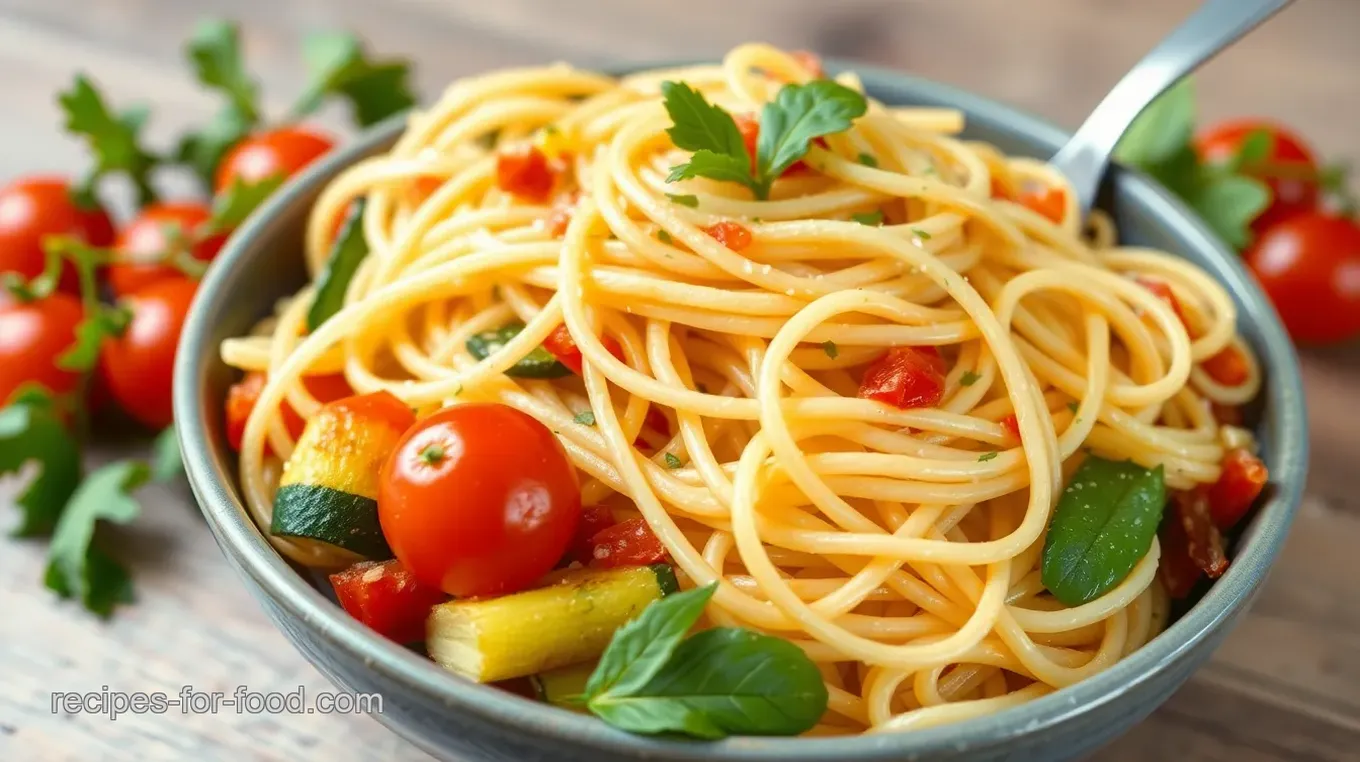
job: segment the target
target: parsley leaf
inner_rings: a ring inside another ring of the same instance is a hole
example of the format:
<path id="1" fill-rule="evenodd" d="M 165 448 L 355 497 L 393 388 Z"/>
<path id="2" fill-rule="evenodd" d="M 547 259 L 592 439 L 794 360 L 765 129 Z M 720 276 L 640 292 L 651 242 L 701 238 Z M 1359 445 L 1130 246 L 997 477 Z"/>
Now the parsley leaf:
<path id="1" fill-rule="evenodd" d="M 860 224 L 868 226 L 882 226 L 884 219 L 884 213 L 880 210 L 875 210 L 871 212 L 855 214 L 851 215 L 851 219 Z"/>
<path id="2" fill-rule="evenodd" d="M 253 117 L 240 111 L 234 104 L 228 103 L 216 114 L 212 120 L 198 130 L 182 137 L 175 152 L 176 161 L 189 165 L 207 187 L 212 187 L 217 167 L 229 149 L 248 135 L 254 124 Z"/>
<path id="3" fill-rule="evenodd" d="M 692 194 L 669 194 L 668 192 L 667 197 L 674 203 L 693 208 L 697 208 L 699 202 L 697 196 Z"/>
<path id="4" fill-rule="evenodd" d="M 80 479 L 81 463 L 79 448 L 76 441 L 62 423 L 51 395 L 43 389 L 30 386 L 17 393 L 6 406 L 0 409 L 0 474 L 15 474 L 29 461 L 38 463 L 38 471 L 14 502 L 21 512 L 21 518 L 13 533 L 17 536 L 35 536 L 52 530 Z"/>
<path id="5" fill-rule="evenodd" d="M 677 469 L 683 466 L 682 461 L 675 455 L 671 453 L 666 453 L 663 459 L 668 469 Z"/>
<path id="6" fill-rule="evenodd" d="M 822 347 L 824 352 L 829 358 L 834 359 L 838 357 L 838 347 L 832 340 L 823 341 Z"/>
<path id="7" fill-rule="evenodd" d="M 258 96 L 258 85 L 246 70 L 240 50 L 239 28 L 235 23 L 219 20 L 204 20 L 197 25 L 187 47 L 187 52 L 193 66 L 197 80 L 207 87 L 218 90 L 227 96 L 235 111 L 252 124 L 259 120 Z"/>
<path id="8" fill-rule="evenodd" d="M 731 115 L 720 107 L 710 104 L 703 95 L 684 82 L 665 81 L 661 85 L 664 105 L 673 123 L 667 133 L 678 148 L 692 152 L 707 151 L 716 154 L 743 159 L 749 169 L 751 159 L 740 131 Z"/>
<path id="9" fill-rule="evenodd" d="M 303 42 L 303 56 L 312 79 L 292 111 L 299 118 L 315 111 L 327 95 L 337 95 L 349 101 L 355 121 L 362 127 L 367 127 L 411 107 L 416 101 L 409 84 L 409 63 L 401 59 L 382 61 L 369 60 L 357 38 L 349 33 L 327 32 L 310 35 Z"/>
<path id="10" fill-rule="evenodd" d="M 121 335 L 126 328 L 131 318 L 131 314 L 126 308 L 108 308 L 100 305 L 76 326 L 76 341 L 62 354 L 56 358 L 56 365 L 63 370 L 77 372 L 91 371 L 96 365 L 104 339 Z"/>
<path id="11" fill-rule="evenodd" d="M 673 238 L 669 232 L 663 229 L 662 229 L 657 232 L 656 236 L 659 241 L 666 244 L 673 244 Z"/>
<path id="12" fill-rule="evenodd" d="M 960 378 L 960 384 L 966 387 L 972 385 L 982 378 L 980 375 L 970 370 L 965 372 Z"/>
<path id="13" fill-rule="evenodd" d="M 812 139 L 848 130 L 854 120 L 866 114 L 867 102 L 863 94 L 830 80 L 816 80 L 800 85 L 787 85 L 780 90 L 774 101 L 765 105 L 761 113 L 759 138 L 757 146 L 757 173 L 764 192 L 760 197 L 766 197 L 773 180 L 806 154 Z"/>
<path id="14" fill-rule="evenodd" d="M 585 411 L 576 415 L 573 419 L 575 423 L 587 426 L 596 426 L 596 420 L 593 411 Z"/>
<path id="15" fill-rule="evenodd" d="M 856 160 L 861 164 L 872 168 L 876 168 L 880 165 L 875 157 L 868 153 L 860 153 Z"/>
<path id="16" fill-rule="evenodd" d="M 1067 405 L 1067 407 L 1072 413 L 1076 413 L 1079 408 L 1079 404 L 1075 401 L 1070 401 Z"/>
<path id="17" fill-rule="evenodd" d="M 204 226 L 202 235 L 209 235 L 230 231 L 240 226 L 252 212 L 280 187 L 284 181 L 283 175 L 275 175 L 256 182 L 248 183 L 239 177 L 234 178 L 228 189 L 214 200 L 210 218 Z"/>
<path id="18" fill-rule="evenodd" d="M 997 457 L 999 453 L 996 451 L 990 451 L 980 455 L 977 459 L 978 462 L 986 462 L 991 460 Z"/>
<path id="19" fill-rule="evenodd" d="M 150 175 L 157 162 L 156 157 L 141 146 L 139 133 L 148 113 L 144 108 L 134 109 L 121 115 L 116 114 L 110 110 L 100 93 L 84 75 L 80 73 L 75 79 L 70 89 L 58 94 L 59 104 L 65 116 L 65 128 L 71 133 L 84 138 L 95 160 L 95 167 L 77 192 L 86 200 L 92 197 L 94 185 L 100 178 L 110 173 L 119 172 L 125 173 L 137 189 L 139 205 L 144 205 L 156 199 L 150 183 Z"/>
<path id="20" fill-rule="evenodd" d="M 928 232 L 919 228 L 912 228 L 911 230 L 914 235 L 922 240 L 930 240 L 933 236 Z"/>
<path id="21" fill-rule="evenodd" d="M 171 482 L 184 472 L 182 457 L 177 438 L 175 427 L 171 425 L 158 434 L 152 445 L 152 460 L 150 468 L 150 478 L 156 482 Z"/>
<path id="22" fill-rule="evenodd" d="M 757 190 L 753 185 L 747 160 L 702 149 L 693 154 L 690 161 L 673 167 L 665 180 L 671 182 L 699 177 L 722 181 L 739 183 Z"/>
<path id="23" fill-rule="evenodd" d="M 49 549 L 49 560 L 45 576 L 45 584 L 63 598 L 78 598 L 91 612 L 108 617 L 116 604 L 131 601 L 131 579 L 124 568 L 93 545 L 96 526 L 101 519 L 126 524 L 140 513 L 140 505 L 128 495 L 149 478 L 149 467 L 138 461 L 118 461 L 100 468 L 84 480 L 71 497 L 55 529 Z"/>

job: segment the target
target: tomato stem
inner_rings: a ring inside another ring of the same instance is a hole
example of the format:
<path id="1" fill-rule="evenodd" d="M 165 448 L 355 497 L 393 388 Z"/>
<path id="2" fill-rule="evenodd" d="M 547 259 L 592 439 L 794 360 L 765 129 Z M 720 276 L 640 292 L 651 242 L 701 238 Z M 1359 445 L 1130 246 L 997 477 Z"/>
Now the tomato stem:
<path id="1" fill-rule="evenodd" d="M 430 444 L 420 451 L 418 455 L 419 459 L 425 463 L 432 466 L 436 465 L 444 459 L 446 452 L 444 448 L 437 444 Z"/>

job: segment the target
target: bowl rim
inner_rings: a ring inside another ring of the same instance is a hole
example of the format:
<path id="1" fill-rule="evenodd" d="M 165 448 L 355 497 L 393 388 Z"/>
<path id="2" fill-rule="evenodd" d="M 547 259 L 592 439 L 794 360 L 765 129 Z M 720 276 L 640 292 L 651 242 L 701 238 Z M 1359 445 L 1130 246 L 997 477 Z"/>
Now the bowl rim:
<path id="1" fill-rule="evenodd" d="M 1211 262 L 1213 273 L 1245 306 L 1238 316 L 1260 331 L 1261 362 L 1271 377 L 1263 392 L 1276 412 L 1273 456 L 1278 488 L 1258 513 L 1227 573 L 1184 615 L 1148 644 L 1103 672 L 1028 703 L 987 716 L 916 731 L 829 738 L 736 737 L 708 743 L 638 736 L 617 730 L 596 719 L 462 680 L 422 657 L 372 633 L 315 589 L 272 548 L 235 493 L 235 476 L 207 444 L 213 433 L 199 392 L 206 369 L 219 360 L 216 346 L 203 347 L 215 313 L 226 301 L 217 291 L 256 239 L 338 171 L 395 137 L 406 125 L 404 114 L 381 123 L 317 162 L 272 196 L 231 238 L 202 283 L 183 330 L 175 366 L 174 414 L 188 479 L 216 539 L 239 573 L 244 574 L 285 614 L 350 657 L 448 710 L 473 715 L 508 732 L 523 733 L 596 751 L 624 752 L 643 758 L 812 762 L 828 758 L 877 762 L 966 747 L 988 748 L 1049 730 L 1103 706 L 1173 668 L 1246 607 L 1279 552 L 1302 497 L 1308 450 L 1307 423 L 1298 358 L 1274 309 L 1240 262 L 1181 201 L 1141 174 L 1112 165 L 1126 196 L 1165 229 L 1173 229 Z M 1056 151 L 1069 135 L 1051 123 L 1000 102 L 947 85 L 879 67 L 828 58 L 828 71 L 854 70 L 870 90 L 887 89 L 949 104 L 967 113 L 986 113 L 1006 123 L 1006 130 Z M 694 62 L 665 60 L 599 68 L 617 74 Z M 383 725 L 399 726 L 394 717 L 382 717 Z"/>

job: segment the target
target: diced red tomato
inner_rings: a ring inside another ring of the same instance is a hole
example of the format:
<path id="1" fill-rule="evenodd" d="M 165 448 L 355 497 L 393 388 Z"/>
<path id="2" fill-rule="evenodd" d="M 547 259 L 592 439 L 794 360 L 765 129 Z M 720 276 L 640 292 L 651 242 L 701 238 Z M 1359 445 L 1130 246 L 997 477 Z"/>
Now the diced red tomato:
<path id="1" fill-rule="evenodd" d="M 703 229 L 705 233 L 733 251 L 742 251 L 752 243 L 752 234 L 750 230 L 736 222 L 723 221 Z"/>
<path id="2" fill-rule="evenodd" d="M 864 373 L 858 393 L 860 398 L 877 400 L 904 409 L 936 406 L 944 396 L 945 362 L 933 347 L 914 347 L 909 346 L 891 348 L 886 355 L 872 363 Z"/>
<path id="3" fill-rule="evenodd" d="M 1162 554 L 1159 563 L 1159 574 L 1170 597 L 1177 600 L 1187 597 L 1203 574 L 1189 554 L 1189 539 L 1177 516 L 1171 515 L 1164 521 L 1159 533 Z"/>
<path id="4" fill-rule="evenodd" d="M 1061 189 L 1051 188 L 1042 188 L 1042 189 L 1022 191 L 1018 199 L 1020 204 L 1045 217 L 1056 223 L 1061 223 L 1065 217 L 1066 207 L 1065 193 Z"/>
<path id="5" fill-rule="evenodd" d="M 1228 566 L 1221 533 L 1215 524 L 1206 490 L 1200 489 L 1176 493 L 1172 502 L 1174 513 L 1172 518 L 1179 522 L 1187 538 L 1187 552 L 1197 567 L 1212 579 L 1221 576 Z"/>
<path id="6" fill-rule="evenodd" d="M 610 526 L 591 537 L 591 565 L 600 568 L 646 565 L 663 561 L 666 556 L 665 549 L 642 518 L 638 517 Z"/>
<path id="7" fill-rule="evenodd" d="M 615 524 L 614 518 L 611 510 L 604 506 L 592 505 L 583 507 L 573 540 L 567 556 L 568 560 L 572 560 L 587 564 L 592 560 L 594 547 L 593 538 L 601 532 Z"/>
<path id="8" fill-rule="evenodd" d="M 1262 491 L 1268 479 L 1268 470 L 1261 460 L 1245 449 L 1234 449 L 1225 456 L 1220 477 L 1208 490 L 1208 500 L 1214 523 L 1221 529 L 1226 530 L 1231 528 L 1245 515 Z"/>
<path id="9" fill-rule="evenodd" d="M 581 376 L 583 367 L 583 355 L 570 333 L 565 324 L 561 324 L 545 339 L 543 346 L 563 364 L 577 374 Z M 624 355 L 620 344 L 612 337 L 607 335 L 601 340 L 605 347 L 619 362 L 624 362 Z"/>
<path id="10" fill-rule="evenodd" d="M 1006 430 L 1012 438 L 1019 441 L 1021 438 L 1017 416 L 1013 413 L 1001 419 L 1000 423 Z"/>
<path id="11" fill-rule="evenodd" d="M 817 54 L 804 50 L 790 51 L 789 55 L 815 79 L 821 79 L 825 77 L 825 73 L 821 59 Z"/>
<path id="12" fill-rule="evenodd" d="M 257 371 L 249 373 L 240 381 L 230 387 L 225 404 L 225 431 L 229 444 L 233 450 L 240 451 L 246 423 L 268 379 L 265 373 Z M 346 381 L 343 374 L 326 374 L 304 377 L 303 382 L 308 391 L 321 403 L 329 403 L 352 395 L 353 391 Z M 300 437 L 305 427 L 305 421 L 284 401 L 281 414 L 285 425 L 293 439 Z"/>
<path id="13" fill-rule="evenodd" d="M 541 202 L 548 198 L 555 183 L 555 177 L 546 157 L 536 146 L 521 145 L 501 151 L 497 156 L 497 186 L 505 191 L 529 200 Z"/>
<path id="14" fill-rule="evenodd" d="M 1137 277 L 1136 282 L 1169 305 L 1183 325 L 1188 325 L 1184 313 L 1178 300 L 1168 284 L 1164 281 L 1141 277 Z"/>
<path id="15" fill-rule="evenodd" d="M 1211 412 L 1216 422 L 1222 425 L 1241 426 L 1244 422 L 1244 416 L 1240 406 L 1215 403 L 1211 403 Z"/>
<path id="16" fill-rule="evenodd" d="M 1250 368 L 1245 357 L 1236 347 L 1230 346 L 1202 362 L 1202 366 L 1206 373 L 1218 383 L 1227 386 L 1239 386 L 1247 382 L 1250 376 Z"/>
<path id="17" fill-rule="evenodd" d="M 383 562 L 363 561 L 329 576 L 337 599 L 347 613 L 378 633 L 398 643 L 418 642 L 425 639 L 425 621 L 432 607 L 442 602 L 446 596 L 440 589 L 422 585 L 397 559 Z"/>
<path id="18" fill-rule="evenodd" d="M 1011 195 L 1007 184 L 996 175 L 992 175 L 990 179 L 990 194 L 992 198 L 1002 200 L 1011 200 Z"/>

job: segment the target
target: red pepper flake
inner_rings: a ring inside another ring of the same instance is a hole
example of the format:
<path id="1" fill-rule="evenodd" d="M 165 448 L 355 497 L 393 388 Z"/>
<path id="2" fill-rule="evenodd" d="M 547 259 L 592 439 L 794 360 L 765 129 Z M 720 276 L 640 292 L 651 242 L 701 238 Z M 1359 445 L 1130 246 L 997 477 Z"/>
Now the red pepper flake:
<path id="1" fill-rule="evenodd" d="M 439 604 L 447 597 L 441 590 L 421 585 L 397 559 L 383 562 L 363 561 L 329 576 L 337 599 L 347 613 L 381 635 L 399 643 L 418 642 L 425 639 L 425 622 L 432 607 Z"/>
<path id="2" fill-rule="evenodd" d="M 1060 224 L 1064 219 L 1066 210 L 1066 201 L 1065 194 L 1061 189 L 1053 188 L 1042 188 L 1044 189 L 1023 191 L 1018 200 L 1020 204 L 1045 217 L 1056 223 Z"/>
<path id="3" fill-rule="evenodd" d="M 1220 477 L 1208 490 L 1208 504 L 1215 524 L 1222 530 L 1231 529 L 1248 511 L 1263 490 L 1268 478 L 1268 470 L 1261 460 L 1245 449 L 1234 449 L 1225 456 Z"/>
<path id="4" fill-rule="evenodd" d="M 860 398 L 877 400 L 904 409 L 936 406 L 943 397 L 945 386 L 945 363 L 934 347 L 908 347 L 893 347 L 865 370 L 858 393 Z"/>
<path id="5" fill-rule="evenodd" d="M 734 252 L 739 252 L 749 247 L 752 242 L 752 234 L 750 230 L 735 222 L 724 221 L 702 229 L 705 233 Z"/>
<path id="6" fill-rule="evenodd" d="M 519 145 L 500 151 L 497 156 L 497 186 L 505 191 L 529 200 L 541 202 L 548 198 L 555 183 L 555 177 L 544 154 L 536 147 L 528 145 Z"/>
<path id="7" fill-rule="evenodd" d="M 1230 387 L 1239 386 L 1246 383 L 1250 377 L 1250 368 L 1245 357 L 1235 346 L 1230 346 L 1203 361 L 1201 366 L 1207 374 L 1219 384 Z"/>
<path id="8" fill-rule="evenodd" d="M 666 556 L 664 547 L 652 532 L 644 519 L 637 517 L 609 527 L 592 536 L 591 566 L 602 568 L 647 565 L 663 561 Z"/>

